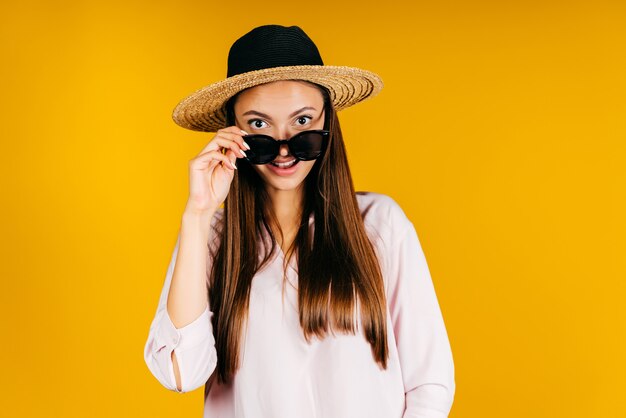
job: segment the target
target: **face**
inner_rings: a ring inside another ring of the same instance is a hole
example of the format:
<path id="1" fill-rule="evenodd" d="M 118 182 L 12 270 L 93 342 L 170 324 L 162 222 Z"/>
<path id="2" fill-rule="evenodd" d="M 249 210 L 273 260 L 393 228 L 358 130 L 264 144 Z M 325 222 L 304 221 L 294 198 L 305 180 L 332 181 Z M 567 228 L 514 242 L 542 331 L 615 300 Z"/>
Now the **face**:
<path id="1" fill-rule="evenodd" d="M 299 132 L 315 129 L 324 129 L 324 119 L 323 96 L 318 88 L 306 82 L 287 80 L 273 82 L 253 87 L 240 93 L 234 105 L 234 110 L 237 126 L 250 134 L 264 134 L 269 135 L 276 139 L 289 139 Z M 252 165 L 264 181 L 269 192 L 276 191 L 299 191 L 304 181 L 316 161 L 300 161 L 290 154 L 287 145 L 283 144 L 280 148 L 279 155 L 272 162 L 262 165 Z"/>

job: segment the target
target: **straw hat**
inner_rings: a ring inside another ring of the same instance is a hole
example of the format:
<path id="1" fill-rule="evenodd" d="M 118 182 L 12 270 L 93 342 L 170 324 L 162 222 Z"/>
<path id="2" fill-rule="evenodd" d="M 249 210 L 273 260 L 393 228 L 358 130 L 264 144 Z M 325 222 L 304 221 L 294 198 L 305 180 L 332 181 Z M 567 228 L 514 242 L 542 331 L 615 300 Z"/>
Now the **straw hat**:
<path id="1" fill-rule="evenodd" d="M 384 86 L 379 76 L 372 72 L 357 68 L 344 66 L 328 66 L 324 65 L 317 47 L 299 26 L 264 25 L 253 29 L 241 37 L 231 46 L 228 57 L 227 78 L 199 89 L 184 99 L 175 107 L 172 117 L 175 123 L 185 128 L 198 131 L 214 132 L 226 126 L 226 117 L 225 104 L 228 99 L 244 89 L 268 82 L 291 79 L 308 81 L 324 86 L 329 90 L 331 100 L 336 110 L 342 110 L 378 93 Z"/>

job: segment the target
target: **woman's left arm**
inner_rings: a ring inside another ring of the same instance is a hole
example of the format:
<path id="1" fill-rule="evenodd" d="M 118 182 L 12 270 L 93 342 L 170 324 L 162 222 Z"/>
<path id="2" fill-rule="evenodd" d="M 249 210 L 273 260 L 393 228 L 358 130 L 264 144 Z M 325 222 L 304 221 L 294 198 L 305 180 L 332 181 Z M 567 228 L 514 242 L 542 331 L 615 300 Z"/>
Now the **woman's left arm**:
<path id="1" fill-rule="evenodd" d="M 450 343 L 425 256 L 413 225 L 397 205 L 392 211 L 391 221 L 392 227 L 392 242 L 388 249 L 388 303 L 394 330 L 405 390 L 406 408 L 403 418 L 446 418 L 450 412 L 455 392 L 454 366 Z"/>

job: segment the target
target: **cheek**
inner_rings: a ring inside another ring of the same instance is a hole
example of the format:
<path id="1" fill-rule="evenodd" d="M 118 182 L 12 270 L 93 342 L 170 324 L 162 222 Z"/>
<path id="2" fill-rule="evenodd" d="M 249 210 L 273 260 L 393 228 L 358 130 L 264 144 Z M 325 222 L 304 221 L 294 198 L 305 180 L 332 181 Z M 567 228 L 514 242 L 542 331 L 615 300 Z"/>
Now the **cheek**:
<path id="1" fill-rule="evenodd" d="M 303 171 L 301 172 L 308 174 L 312 169 L 315 163 L 315 160 L 311 160 L 313 161 L 301 161 L 298 163 L 302 165 L 301 169 Z"/>

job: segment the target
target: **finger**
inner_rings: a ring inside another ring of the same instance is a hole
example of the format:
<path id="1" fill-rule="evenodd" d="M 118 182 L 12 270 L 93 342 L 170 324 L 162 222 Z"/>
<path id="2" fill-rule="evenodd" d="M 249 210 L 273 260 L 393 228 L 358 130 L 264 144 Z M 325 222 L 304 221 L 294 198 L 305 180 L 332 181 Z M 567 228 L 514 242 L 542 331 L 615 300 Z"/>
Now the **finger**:
<path id="1" fill-rule="evenodd" d="M 218 165 L 222 163 L 218 160 L 211 160 L 208 165 L 208 169 L 211 170 L 212 170 Z"/>
<path id="2" fill-rule="evenodd" d="M 224 128 L 217 130 L 215 134 L 211 140 L 207 144 L 199 154 L 218 149 L 218 145 L 214 141 L 216 138 L 223 137 L 227 134 L 238 134 L 239 136 L 243 135 L 245 131 L 241 130 L 235 126 Z"/>
<path id="3" fill-rule="evenodd" d="M 248 133 L 245 131 L 236 126 L 232 125 L 234 126 L 231 126 L 218 130 L 218 132 L 231 132 L 231 133 L 247 135 Z"/>
<path id="4" fill-rule="evenodd" d="M 249 133 L 244 130 L 243 130 L 236 126 L 231 126 L 218 131 L 219 132 L 230 133 L 234 134 L 239 137 L 243 135 L 249 135 Z M 240 144 L 241 146 L 242 144 L 244 148 L 249 149 L 251 148 L 242 140 Z"/>
<path id="5" fill-rule="evenodd" d="M 223 149 L 230 149 L 234 151 L 239 158 L 245 158 L 246 156 L 245 152 L 238 143 L 232 140 L 220 137 L 216 137 L 213 141 Z"/>
<path id="6" fill-rule="evenodd" d="M 237 156 L 236 155 L 232 150 L 228 150 L 224 155 L 231 161 L 233 166 L 236 168 L 236 160 Z"/>
<path id="7" fill-rule="evenodd" d="M 191 163 L 193 169 L 202 169 L 209 166 L 212 161 L 216 160 L 222 162 L 224 167 L 227 167 L 232 169 L 236 169 L 236 168 L 229 157 L 219 151 L 210 151 L 200 155 L 194 159 Z M 229 150 L 228 152 L 233 152 Z"/>
<path id="8" fill-rule="evenodd" d="M 245 149 L 250 149 L 249 145 L 244 142 L 241 133 L 237 134 L 231 132 L 227 132 L 220 130 L 204 148 L 199 154 L 219 149 L 220 147 L 225 148 L 231 148 L 235 150 L 239 155 L 245 157 Z M 232 148 L 233 145 L 239 148 L 239 149 Z M 239 153 L 239 150 L 244 151 Z"/>
<path id="9" fill-rule="evenodd" d="M 237 143 L 242 150 L 249 150 L 250 146 L 244 141 L 243 136 L 243 135 L 247 135 L 247 133 L 243 133 L 246 131 L 240 131 L 239 133 L 227 132 L 221 132 L 219 137 L 223 137 Z"/>

